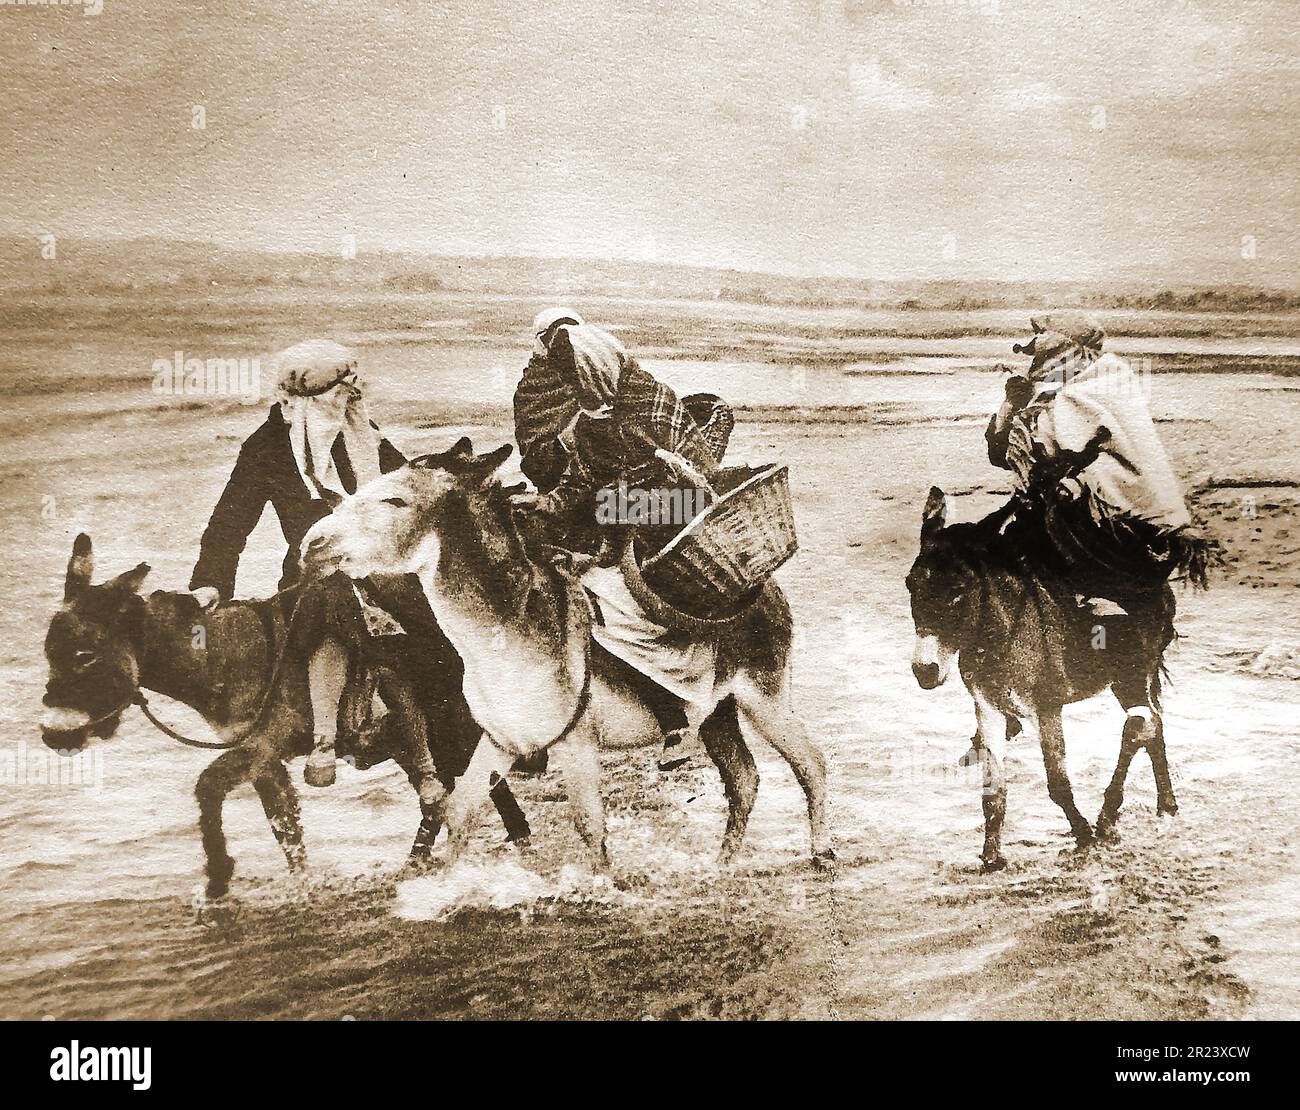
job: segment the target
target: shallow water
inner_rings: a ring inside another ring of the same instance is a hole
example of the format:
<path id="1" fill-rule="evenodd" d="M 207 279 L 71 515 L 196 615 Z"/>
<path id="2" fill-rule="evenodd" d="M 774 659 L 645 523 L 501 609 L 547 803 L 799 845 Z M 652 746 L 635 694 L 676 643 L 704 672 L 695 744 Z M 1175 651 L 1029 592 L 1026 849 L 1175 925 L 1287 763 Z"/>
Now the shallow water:
<path id="1" fill-rule="evenodd" d="M 1300 1011 L 1300 884 L 1295 845 L 1295 683 L 1240 665 L 1241 654 L 1296 641 L 1296 588 L 1231 586 L 1182 599 L 1181 640 L 1171 656 L 1166 725 L 1182 817 L 1158 823 L 1148 763 L 1135 761 L 1119 845 L 1078 856 L 1047 790 L 1033 737 L 1013 745 L 1005 874 L 979 874 L 980 798 L 974 772 L 957 769 L 974 717 L 957 682 L 924 694 L 908 673 L 912 631 L 902 579 L 914 553 L 920 506 L 931 482 L 949 489 L 967 520 L 996 505 L 1005 479 L 986 465 L 979 425 L 1001 392 L 972 341 L 943 373 L 857 376 L 838 369 L 668 358 L 647 360 L 673 384 L 717 391 L 747 406 L 798 406 L 799 421 L 753 420 L 738 427 L 731 454 L 751 462 L 780 458 L 790 463 L 802 550 L 779 574 L 797 615 L 796 703 L 829 757 L 837 872 L 810 870 L 801 793 L 776 755 L 758 748 L 762 787 L 744 853 L 733 870 L 712 865 L 726 813 L 711 769 L 658 776 L 647 751 L 606 757 L 613 883 L 588 877 L 556 776 L 520 780 L 517 793 L 535 828 L 534 849 L 521 858 L 487 822 L 457 870 L 409 879 L 398 871 L 419 813 L 396 770 L 342 771 L 336 788 L 303 792 L 310 876 L 290 881 L 251 787 L 234 792 L 225 812 L 242 914 L 215 929 L 196 926 L 190 900 L 202 868 L 192 784 L 209 756 L 173 745 L 134 714 L 92 750 L 83 785 L 43 783 L 52 766 L 33 728 L 43 675 L 39 646 L 75 531 L 93 532 L 102 577 L 149 558 L 155 586 L 180 588 L 238 443 L 260 417 L 236 403 L 161 406 L 140 377 L 156 354 L 138 338 L 84 336 L 66 349 L 9 347 L 5 367 L 65 385 L 16 398 L 7 419 L 0 548 L 0 737 L 13 772 L 1 796 L 0 1015 L 18 1017 L 405 1017 L 608 1016 L 1128 1017 L 1293 1016 Z M 1227 379 L 1206 373 L 1157 377 L 1152 402 L 1180 474 L 1300 476 L 1296 401 L 1269 375 Z M 504 406 L 523 354 L 502 344 L 464 347 L 386 342 L 367 350 L 378 418 L 401 446 L 427 450 L 468 429 L 481 444 L 505 438 Z M 1068 710 L 1069 767 L 1083 811 L 1095 814 L 1118 748 L 1119 708 L 1102 698 Z M 265 593 L 279 572 L 274 523 L 264 519 L 251 541 L 239 588 Z M 190 712 L 157 698 L 155 709 L 184 730 L 202 728 Z M 91 374 L 130 385 L 90 389 Z"/>

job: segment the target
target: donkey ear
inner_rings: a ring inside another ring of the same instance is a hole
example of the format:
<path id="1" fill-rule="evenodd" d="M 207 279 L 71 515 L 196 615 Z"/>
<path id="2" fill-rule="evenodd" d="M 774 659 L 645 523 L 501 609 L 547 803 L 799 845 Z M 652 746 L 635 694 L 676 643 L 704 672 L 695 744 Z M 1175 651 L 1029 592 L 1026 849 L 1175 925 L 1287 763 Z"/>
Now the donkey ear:
<path id="1" fill-rule="evenodd" d="M 466 473 L 480 482 L 486 481 L 504 462 L 513 451 L 513 444 L 507 443 L 484 455 L 476 457 L 466 469 Z"/>
<path id="2" fill-rule="evenodd" d="M 64 600 L 70 601 L 89 588 L 94 566 L 92 542 L 88 534 L 80 533 L 75 539 L 70 559 L 66 571 Z"/>
<path id="3" fill-rule="evenodd" d="M 105 584 L 106 588 L 132 594 L 137 593 L 151 570 L 150 565 L 142 562 L 132 569 L 117 576 Z"/>
<path id="4" fill-rule="evenodd" d="M 948 511 L 947 497 L 944 491 L 936 486 L 931 486 L 923 512 L 921 534 L 923 540 L 931 538 L 937 534 L 945 525 L 947 521 Z"/>
<path id="5" fill-rule="evenodd" d="M 448 456 L 460 458 L 467 458 L 473 455 L 473 446 L 470 437 L 462 436 L 446 453 Z"/>

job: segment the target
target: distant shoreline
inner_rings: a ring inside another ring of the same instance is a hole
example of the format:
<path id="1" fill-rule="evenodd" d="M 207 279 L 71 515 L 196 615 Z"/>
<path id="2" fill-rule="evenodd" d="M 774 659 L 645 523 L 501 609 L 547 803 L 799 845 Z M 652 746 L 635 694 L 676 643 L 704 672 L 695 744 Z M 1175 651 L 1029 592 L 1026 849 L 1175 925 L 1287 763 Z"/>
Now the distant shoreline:
<path id="1" fill-rule="evenodd" d="M 0 234 L 0 293 L 5 297 L 147 293 L 200 294 L 213 290 L 331 291 L 337 293 L 462 294 L 564 299 L 648 297 L 783 308 L 954 311 L 1072 306 L 1090 310 L 1300 312 L 1300 289 L 1293 276 L 1279 280 L 1276 271 L 1253 270 L 1250 263 L 1207 262 L 1200 275 L 1131 268 L 1106 281 L 1073 279 L 1021 280 L 962 276 L 922 278 L 815 276 L 597 257 L 461 256 L 358 248 L 354 242 L 337 254 L 233 248 L 186 240 L 58 238 L 52 257 L 44 257 L 37 237 Z"/>

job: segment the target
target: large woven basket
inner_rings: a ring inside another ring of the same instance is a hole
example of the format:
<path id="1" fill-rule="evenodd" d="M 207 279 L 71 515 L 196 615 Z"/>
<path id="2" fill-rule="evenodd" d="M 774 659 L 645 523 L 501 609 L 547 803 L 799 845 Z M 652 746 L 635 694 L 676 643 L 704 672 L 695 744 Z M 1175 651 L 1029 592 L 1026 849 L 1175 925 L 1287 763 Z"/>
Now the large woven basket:
<path id="1" fill-rule="evenodd" d="M 646 585 L 672 606 L 695 616 L 707 618 L 731 612 L 754 597 L 771 575 L 797 551 L 797 541 L 786 467 L 773 465 L 759 468 L 739 467 L 723 469 L 713 482 L 717 499 L 664 547 L 641 565 L 640 574 Z"/>

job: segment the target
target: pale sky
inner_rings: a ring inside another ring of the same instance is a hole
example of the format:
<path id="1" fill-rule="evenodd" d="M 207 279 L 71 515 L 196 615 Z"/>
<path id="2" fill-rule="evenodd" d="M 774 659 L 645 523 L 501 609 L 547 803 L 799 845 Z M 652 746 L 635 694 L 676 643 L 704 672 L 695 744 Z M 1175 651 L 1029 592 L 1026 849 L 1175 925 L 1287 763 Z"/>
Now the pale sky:
<path id="1" fill-rule="evenodd" d="M 795 273 L 891 278 L 1102 279 L 1142 272 L 1173 280 L 1296 285 L 1299 237 L 1300 3 L 1292 0 L 804 0 L 573 4 L 478 0 L 365 3 L 104 0 L 100 16 L 69 8 L 0 6 L 0 233 L 112 236 L 157 235 L 268 249 L 335 250 L 345 235 L 366 246 L 474 254 L 595 255 Z M 192 127 L 196 104 L 206 115 L 204 130 Z"/>

